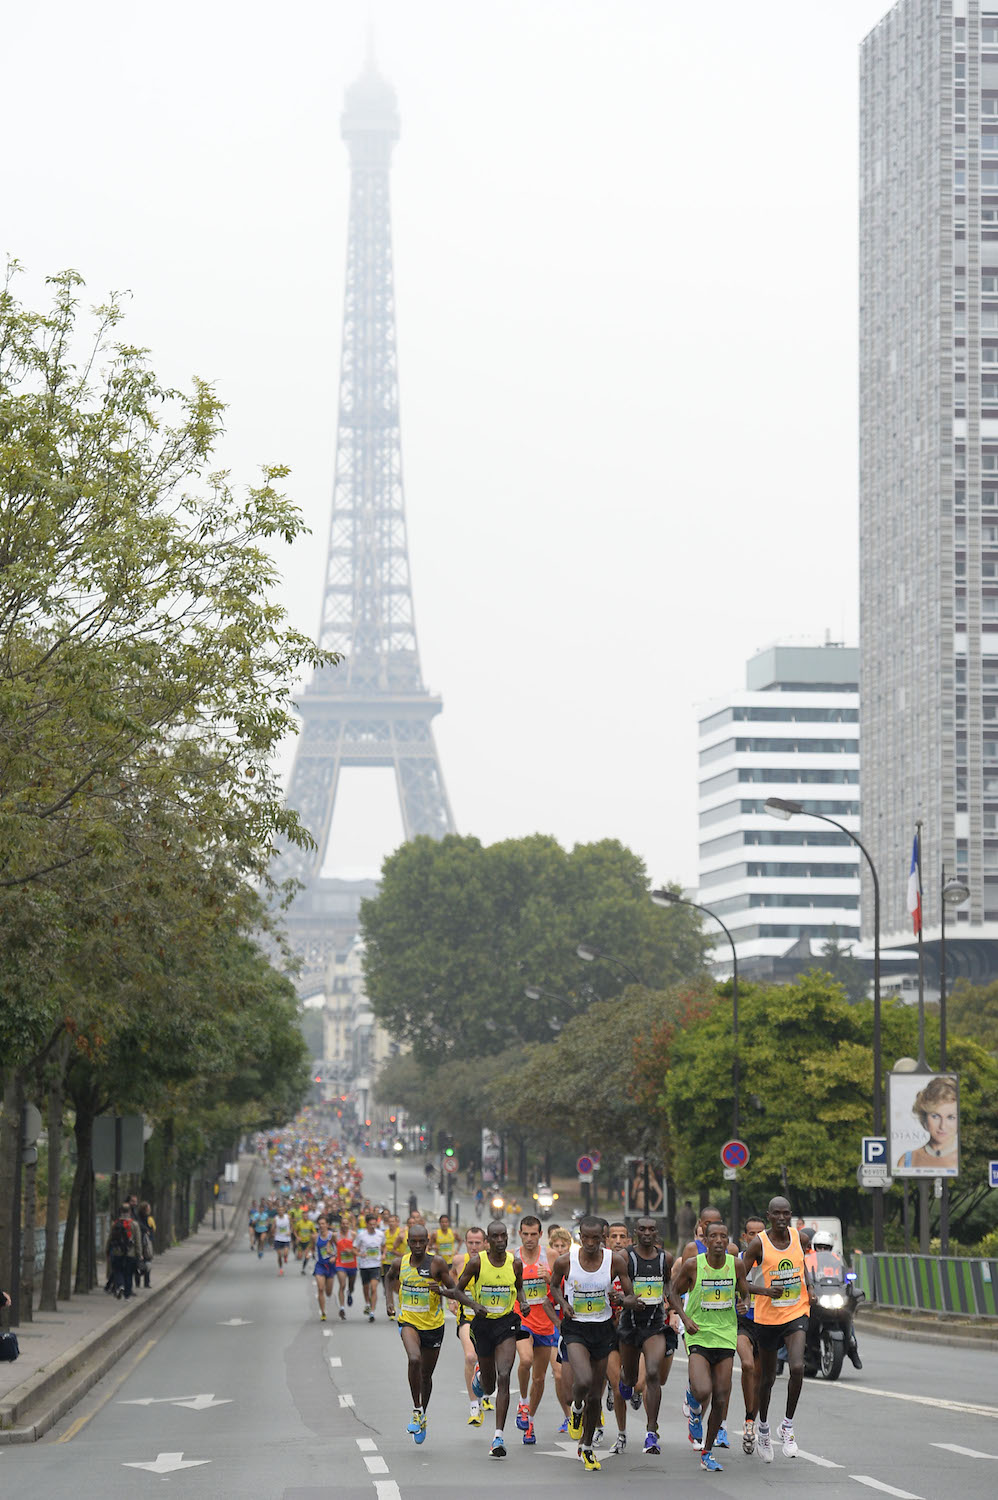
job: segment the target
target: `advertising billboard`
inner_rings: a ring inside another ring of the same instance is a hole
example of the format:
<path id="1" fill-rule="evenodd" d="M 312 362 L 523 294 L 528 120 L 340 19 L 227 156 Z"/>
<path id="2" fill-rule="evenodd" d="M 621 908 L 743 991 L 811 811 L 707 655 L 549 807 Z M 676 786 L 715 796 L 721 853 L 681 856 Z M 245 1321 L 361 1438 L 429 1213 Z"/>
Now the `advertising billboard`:
<path id="1" fill-rule="evenodd" d="M 895 1177 L 957 1177 L 959 1169 L 959 1081 L 956 1075 L 945 1073 L 909 1072 L 888 1073 L 888 1153 L 891 1175 Z"/>

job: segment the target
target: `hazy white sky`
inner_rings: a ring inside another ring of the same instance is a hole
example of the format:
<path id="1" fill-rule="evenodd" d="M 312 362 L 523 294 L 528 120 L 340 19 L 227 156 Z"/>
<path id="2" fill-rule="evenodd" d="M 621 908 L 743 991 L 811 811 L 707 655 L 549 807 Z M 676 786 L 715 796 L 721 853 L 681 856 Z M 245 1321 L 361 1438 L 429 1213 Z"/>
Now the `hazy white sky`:
<path id="1" fill-rule="evenodd" d="M 696 878 L 696 704 L 743 684 L 745 657 L 773 640 L 856 639 L 857 44 L 888 8 L 886 0 L 713 0 L 379 0 L 175 1 L 168 7 L 41 0 L 6 16 L 5 153 L 0 169 L 2 246 L 30 268 L 22 293 L 37 296 L 42 276 L 71 264 L 83 272 L 95 302 L 111 288 L 133 291 L 127 336 L 149 347 L 165 379 L 211 378 L 230 405 L 224 463 L 248 481 L 262 461 L 285 461 L 314 536 L 283 556 L 284 599 L 296 626 L 317 629 L 333 464 L 349 172 L 338 124 L 344 89 L 360 70 L 370 9 L 382 70 L 397 88 L 402 125 L 393 178 L 404 459 L 417 623 L 425 681 L 445 697 L 436 739 L 458 827 L 487 841 L 544 830 L 567 844 L 615 835 L 642 854 L 654 878 Z M 401 834 L 394 794 L 381 777 L 357 771 L 344 782 L 328 872 L 374 871 Z"/>

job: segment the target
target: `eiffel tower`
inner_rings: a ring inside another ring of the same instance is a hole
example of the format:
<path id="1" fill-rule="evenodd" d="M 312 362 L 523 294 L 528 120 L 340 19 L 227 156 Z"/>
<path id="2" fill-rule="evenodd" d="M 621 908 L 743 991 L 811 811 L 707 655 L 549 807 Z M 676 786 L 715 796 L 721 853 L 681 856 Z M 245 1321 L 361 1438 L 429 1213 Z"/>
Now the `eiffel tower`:
<path id="1" fill-rule="evenodd" d="M 328 962 L 355 934 L 360 899 L 375 892 L 375 883 L 322 878 L 341 767 L 394 767 L 405 839 L 421 834 L 439 838 L 454 828 L 430 722 L 443 705 L 423 684 L 417 646 L 407 545 L 401 451 L 389 181 L 392 149 L 400 134 L 395 90 L 377 73 L 370 50 L 364 73 L 347 91 L 340 129 L 350 154 L 351 184 L 334 487 L 319 642 L 345 658 L 338 667 L 317 671 L 298 703 L 302 724 L 287 797 L 317 841 L 314 853 L 290 851 L 277 863 L 278 876 L 294 875 L 306 885 L 285 918 L 289 940 L 305 962 L 298 987 L 304 996 L 321 990 Z"/>

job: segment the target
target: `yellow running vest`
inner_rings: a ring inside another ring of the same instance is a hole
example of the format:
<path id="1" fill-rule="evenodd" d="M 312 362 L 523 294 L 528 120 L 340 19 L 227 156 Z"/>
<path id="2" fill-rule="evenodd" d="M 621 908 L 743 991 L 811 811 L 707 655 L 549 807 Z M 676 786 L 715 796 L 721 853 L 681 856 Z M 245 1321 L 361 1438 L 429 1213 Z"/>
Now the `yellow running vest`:
<path id="1" fill-rule="evenodd" d="M 486 1308 L 487 1317 L 497 1319 L 505 1316 L 514 1310 L 516 1293 L 515 1282 L 515 1263 L 513 1253 L 506 1251 L 504 1265 L 496 1267 L 489 1258 L 488 1251 L 484 1249 L 480 1254 L 479 1276 L 468 1284 L 467 1293 Z"/>
<path id="2" fill-rule="evenodd" d="M 401 1260 L 399 1294 L 399 1324 L 408 1324 L 418 1329 L 431 1329 L 441 1326 L 444 1321 L 444 1308 L 437 1283 L 412 1263 L 411 1253 L 407 1253 Z M 424 1264 L 428 1265 L 432 1259 L 428 1256 Z"/>

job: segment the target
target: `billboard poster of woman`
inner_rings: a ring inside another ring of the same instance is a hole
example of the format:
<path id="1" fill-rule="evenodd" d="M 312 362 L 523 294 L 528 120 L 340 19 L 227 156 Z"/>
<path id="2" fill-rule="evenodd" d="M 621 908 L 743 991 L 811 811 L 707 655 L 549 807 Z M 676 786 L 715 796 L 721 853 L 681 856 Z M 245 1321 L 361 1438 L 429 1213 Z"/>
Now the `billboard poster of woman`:
<path id="1" fill-rule="evenodd" d="M 954 1074 L 892 1073 L 888 1077 L 889 1151 L 892 1175 L 896 1177 L 956 1177 L 959 1169 L 959 1080 Z"/>

